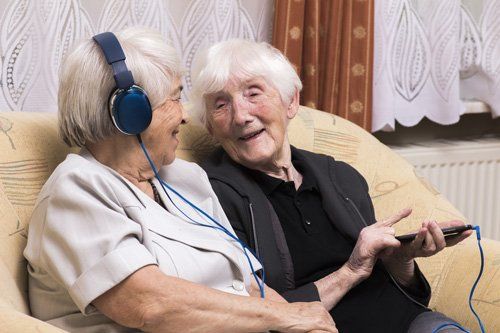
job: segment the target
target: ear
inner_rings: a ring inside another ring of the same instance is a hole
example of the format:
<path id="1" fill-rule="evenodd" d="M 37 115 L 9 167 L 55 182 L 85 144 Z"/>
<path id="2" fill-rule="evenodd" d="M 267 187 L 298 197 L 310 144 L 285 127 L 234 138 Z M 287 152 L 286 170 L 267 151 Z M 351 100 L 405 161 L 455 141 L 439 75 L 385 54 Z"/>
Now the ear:
<path id="1" fill-rule="evenodd" d="M 298 90 L 296 90 L 292 99 L 290 103 L 287 108 L 287 117 L 289 120 L 293 119 L 296 115 L 298 111 L 299 107 L 300 94 Z"/>

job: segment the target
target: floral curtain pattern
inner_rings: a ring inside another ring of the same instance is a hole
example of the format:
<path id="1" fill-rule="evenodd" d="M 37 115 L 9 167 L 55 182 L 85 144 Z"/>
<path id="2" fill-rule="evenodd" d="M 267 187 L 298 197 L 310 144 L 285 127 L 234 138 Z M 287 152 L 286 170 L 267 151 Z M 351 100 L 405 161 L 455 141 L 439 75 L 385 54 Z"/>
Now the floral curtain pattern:
<path id="1" fill-rule="evenodd" d="M 373 91 L 373 131 L 382 130 L 394 130 L 396 121 L 405 126 L 415 126 L 424 116 L 439 124 L 447 125 L 458 122 L 465 109 L 462 99 L 476 99 L 489 103 L 493 116 L 500 116 L 500 46 L 498 42 L 500 38 L 500 2 L 493 0 L 476 1 L 472 0 L 442 0 L 438 1 L 420 0 L 384 0 L 375 2 L 375 41 Z"/>
<path id="2" fill-rule="evenodd" d="M 462 47 L 461 60 L 460 85 L 461 97 L 464 99 L 473 99 L 482 101 L 489 104 L 493 117 L 500 117 L 500 2 L 493 0 L 483 0 L 481 7 L 476 4 L 478 1 L 467 2 L 463 0 L 461 15 L 462 20 L 461 25 L 462 32 L 461 37 Z"/>
<path id="3" fill-rule="evenodd" d="M 185 78 L 186 95 L 191 86 L 190 69 L 197 52 L 218 41 L 237 37 L 270 42 L 273 16 L 273 2 L 266 0 L 255 0 L 250 2 L 241 0 L 192 0 L 186 1 L 164 0 L 12 0 L 0 0 L 0 110 L 39 111 L 56 112 L 57 105 L 58 70 L 64 55 L 77 41 L 103 31 L 115 31 L 134 25 L 147 26 L 159 31 L 170 40 L 177 50 L 187 71 Z"/>
<path id="4" fill-rule="evenodd" d="M 301 96 L 301 104 L 335 114 L 354 122 L 367 130 L 371 129 L 373 45 L 373 22 L 374 0 L 275 0 L 275 17 L 273 37 L 273 45 L 282 51 L 290 60 L 300 74 L 304 86 Z"/>

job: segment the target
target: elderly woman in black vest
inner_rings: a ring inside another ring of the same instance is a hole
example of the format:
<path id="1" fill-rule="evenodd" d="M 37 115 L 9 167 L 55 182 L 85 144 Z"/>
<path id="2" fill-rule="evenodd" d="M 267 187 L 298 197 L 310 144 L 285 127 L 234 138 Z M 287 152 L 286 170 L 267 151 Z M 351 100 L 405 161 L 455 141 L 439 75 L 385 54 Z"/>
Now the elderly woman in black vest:
<path id="1" fill-rule="evenodd" d="M 415 240 L 408 244 L 401 244 L 395 237 L 393 225 L 411 213 L 411 209 L 405 209 L 386 220 L 377 222 L 365 179 L 351 166 L 327 156 L 311 153 L 291 146 L 287 137 L 287 124 L 296 116 L 299 106 L 299 95 L 302 85 L 292 66 L 279 51 L 266 44 L 240 40 L 232 40 L 213 45 L 199 63 L 193 90 L 194 105 L 207 129 L 222 146 L 203 166 L 207 172 L 213 187 L 233 227 L 243 241 L 253 248 L 263 261 L 266 272 L 266 283 L 290 301 L 321 301 L 333 317 L 340 332 L 430 332 L 441 323 L 452 321 L 441 314 L 432 312 L 426 307 L 430 298 L 430 288 L 413 258 L 430 256 L 468 237 L 471 232 L 466 232 L 452 240 L 446 241 L 439 227 L 461 225 L 461 221 L 450 221 L 440 225 L 432 221 L 424 221 Z"/>

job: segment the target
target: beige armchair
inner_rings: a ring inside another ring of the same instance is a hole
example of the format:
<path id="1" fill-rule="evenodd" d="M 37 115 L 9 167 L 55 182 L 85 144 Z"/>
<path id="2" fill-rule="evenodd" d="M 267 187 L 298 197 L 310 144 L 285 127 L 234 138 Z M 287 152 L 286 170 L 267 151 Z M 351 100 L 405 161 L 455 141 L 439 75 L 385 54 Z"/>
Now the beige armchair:
<path id="1" fill-rule="evenodd" d="M 58 163 L 62 161 L 70 150 L 57 138 L 56 114 L 17 112 L 0 112 L 0 332 L 63 332 L 57 328 L 29 316 L 26 263 L 22 254 L 26 241 L 27 224 L 39 190 Z M 415 174 L 412 166 L 366 132 L 348 121 L 322 112 L 302 107 L 298 115 L 290 125 L 289 133 L 291 144 L 319 153 L 329 154 L 356 167 L 367 179 L 378 218 L 385 217 L 402 208 L 409 206 L 413 208 L 413 215 L 396 226 L 400 234 L 414 230 L 424 219 L 446 220 L 451 219 L 463 219 L 462 215 L 426 181 Z M 480 331 L 468 307 L 468 294 L 479 269 L 479 255 L 474 236 L 466 241 L 431 258 L 419 260 L 419 264 L 431 284 L 433 292 L 430 306 L 456 319 L 462 324 L 475 332 Z M 482 240 L 487 260 L 484 275 L 476 291 L 474 303 L 485 324 L 487 332 L 500 332 L 500 242 Z M 202 128 L 189 124 L 182 129 L 178 157 L 199 162 L 215 146 Z"/>

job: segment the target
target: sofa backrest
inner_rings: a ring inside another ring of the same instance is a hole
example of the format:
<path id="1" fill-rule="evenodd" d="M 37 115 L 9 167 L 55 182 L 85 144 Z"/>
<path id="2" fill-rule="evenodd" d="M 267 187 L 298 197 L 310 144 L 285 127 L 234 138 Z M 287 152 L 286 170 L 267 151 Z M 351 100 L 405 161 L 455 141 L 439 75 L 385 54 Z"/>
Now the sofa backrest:
<path id="1" fill-rule="evenodd" d="M 8 303 L 23 312 L 28 313 L 27 298 L 27 282 L 26 263 L 22 255 L 26 242 L 27 225 L 37 196 L 42 186 L 53 170 L 70 151 L 57 136 L 56 121 L 56 114 L 17 112 L 0 112 L 0 302 Z M 367 180 L 378 217 L 385 217 L 406 206 L 414 207 L 413 215 L 398 227 L 402 233 L 411 230 L 425 219 L 446 220 L 455 218 L 463 219 L 460 213 L 426 182 L 415 175 L 411 166 L 368 133 L 344 119 L 322 112 L 302 107 L 300 111 L 289 127 L 289 138 L 291 143 L 298 147 L 319 153 L 327 154 L 351 164 L 361 172 Z M 190 124 L 182 127 L 177 157 L 199 162 L 214 149 L 215 143 L 201 126 Z M 447 256 L 446 252 L 427 261 L 423 269 L 432 285 L 437 280 Z"/>
<path id="2" fill-rule="evenodd" d="M 57 137 L 56 114 L 9 112 L 0 113 L 0 278 L 0 301 L 11 304 L 20 311 L 28 312 L 26 293 L 27 288 L 26 279 L 26 263 L 22 255 L 26 242 L 26 227 L 39 191 L 51 172 L 69 151 Z"/>

